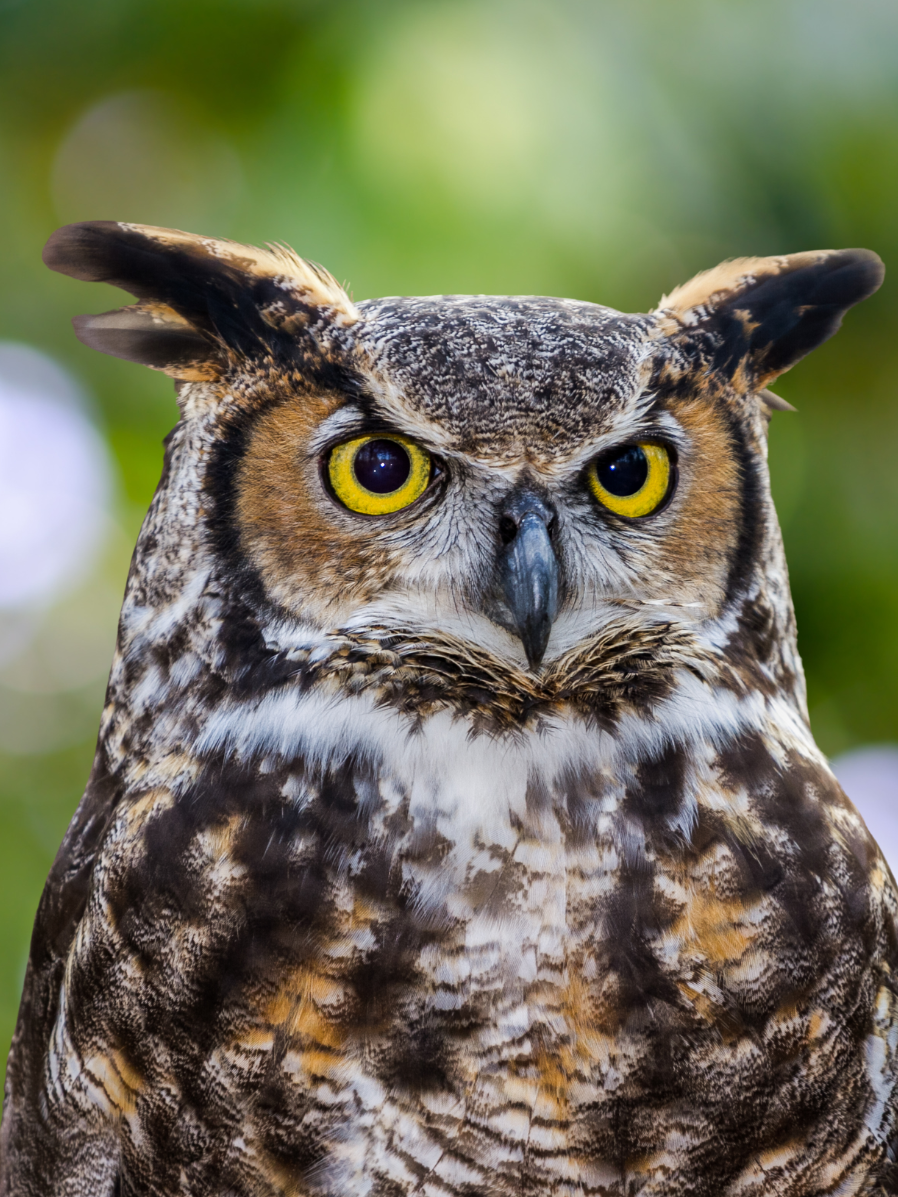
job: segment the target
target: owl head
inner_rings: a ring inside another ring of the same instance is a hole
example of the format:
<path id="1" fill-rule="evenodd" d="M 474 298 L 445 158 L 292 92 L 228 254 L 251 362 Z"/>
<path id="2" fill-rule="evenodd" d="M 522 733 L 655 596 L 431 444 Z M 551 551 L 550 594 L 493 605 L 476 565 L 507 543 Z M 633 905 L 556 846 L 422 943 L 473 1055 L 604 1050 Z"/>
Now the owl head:
<path id="1" fill-rule="evenodd" d="M 421 686 L 464 675 L 485 692 L 510 684 L 574 695 L 622 652 L 646 678 L 665 651 L 687 662 L 720 660 L 802 693 L 785 569 L 766 473 L 766 427 L 777 399 L 766 387 L 837 330 L 846 310 L 878 288 L 884 271 L 877 255 L 860 249 L 727 261 L 672 292 L 649 314 L 625 314 L 591 303 L 535 297 L 443 296 L 352 301 L 329 274 L 279 246 L 264 250 L 152 227 L 96 221 L 60 229 L 44 250 L 48 266 L 80 279 L 113 283 L 138 298 L 132 307 L 75 320 L 77 335 L 92 348 L 164 371 L 176 380 L 182 412 L 134 581 L 142 602 L 184 602 L 189 586 L 226 604 L 262 635 L 270 651 L 323 653 L 322 643 L 339 644 L 344 666 L 363 655 L 371 669 L 395 653 Z"/>

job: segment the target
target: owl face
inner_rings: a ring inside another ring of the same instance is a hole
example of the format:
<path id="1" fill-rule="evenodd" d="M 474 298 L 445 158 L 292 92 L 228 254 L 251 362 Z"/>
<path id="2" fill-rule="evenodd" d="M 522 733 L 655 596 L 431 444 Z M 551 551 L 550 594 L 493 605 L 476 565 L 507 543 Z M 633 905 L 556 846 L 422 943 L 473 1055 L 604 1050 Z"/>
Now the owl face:
<path id="1" fill-rule="evenodd" d="M 178 380 L 185 419 L 202 426 L 204 540 L 228 577 L 279 620 L 291 619 L 318 633 L 342 632 L 384 641 L 399 633 L 426 643 L 447 634 L 519 669 L 537 672 L 592 638 L 623 610 L 637 622 L 662 615 L 698 629 L 736 619 L 778 543 L 765 471 L 765 433 L 772 397 L 765 385 L 837 329 L 845 309 L 880 285 L 881 262 L 866 251 L 824 252 L 727 263 L 679 288 L 649 315 L 625 315 L 591 304 L 540 298 L 446 297 L 378 300 L 354 306 L 329 275 L 282 250 L 264 251 L 141 226 L 98 223 L 59 230 L 44 252 L 50 266 L 79 277 L 116 282 L 138 296 L 135 306 L 75 322 L 80 338 L 99 349 L 164 370 Z"/>
<path id="2" fill-rule="evenodd" d="M 363 323 L 353 329 L 352 360 L 359 379 L 353 392 L 278 395 L 253 420 L 244 441 L 232 479 L 241 548 L 276 604 L 323 627 L 443 629 L 535 669 L 594 633 L 616 606 L 676 607 L 697 619 L 714 618 L 724 602 L 745 489 L 738 465 L 741 447 L 726 406 L 703 395 L 665 396 L 652 384 L 651 323 L 588 305 L 546 300 L 454 299 L 363 304 Z"/>

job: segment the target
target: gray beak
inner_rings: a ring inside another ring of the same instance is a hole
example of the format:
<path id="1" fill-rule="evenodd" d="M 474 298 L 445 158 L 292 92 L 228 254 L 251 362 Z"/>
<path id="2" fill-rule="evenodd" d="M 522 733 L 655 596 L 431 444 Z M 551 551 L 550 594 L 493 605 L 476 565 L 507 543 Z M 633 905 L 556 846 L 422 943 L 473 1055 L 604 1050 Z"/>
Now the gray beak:
<path id="1" fill-rule="evenodd" d="M 559 569 L 551 538 L 554 525 L 554 513 L 543 500 L 530 492 L 514 497 L 505 510 L 500 530 L 505 544 L 500 560 L 500 573 L 504 597 L 532 669 L 538 667 L 544 655 L 558 607 Z"/>

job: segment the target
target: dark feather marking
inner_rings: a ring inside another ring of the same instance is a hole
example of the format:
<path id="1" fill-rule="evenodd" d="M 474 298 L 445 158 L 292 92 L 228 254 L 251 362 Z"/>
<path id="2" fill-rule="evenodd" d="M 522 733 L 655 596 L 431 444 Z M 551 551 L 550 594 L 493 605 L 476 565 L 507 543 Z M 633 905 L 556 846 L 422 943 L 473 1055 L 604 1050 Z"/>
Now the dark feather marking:
<path id="1" fill-rule="evenodd" d="M 247 1094 L 251 1120 L 263 1150 L 284 1170 L 295 1176 L 299 1182 L 308 1181 L 329 1156 L 329 1146 L 325 1133 L 326 1123 L 316 1125 L 311 1115 L 317 1112 L 315 1103 L 307 1099 L 303 1093 L 274 1066 L 263 1083 Z"/>
<path id="2" fill-rule="evenodd" d="M 838 331 L 847 309 L 872 295 L 881 284 L 884 274 L 882 263 L 876 255 L 864 250 L 844 250 L 827 256 L 812 265 L 804 264 L 762 278 L 754 285 L 737 293 L 717 309 L 712 320 L 719 341 L 712 360 L 715 368 L 726 376 L 732 374 L 746 354 L 752 356 L 754 376 L 762 378 L 785 371 Z M 746 313 L 752 327 L 747 334 L 742 313 Z"/>
<path id="3" fill-rule="evenodd" d="M 765 511 L 764 493 L 756 457 L 749 444 L 745 428 L 733 410 L 725 403 L 721 407 L 729 436 L 732 451 L 737 464 L 740 493 L 740 509 L 736 545 L 731 558 L 726 585 L 726 602 L 731 605 L 743 594 L 756 577 L 766 530 L 757 513 Z"/>
<path id="4" fill-rule="evenodd" d="M 682 744 L 670 743 L 657 757 L 640 762 L 637 767 L 635 780 L 627 786 L 625 811 L 643 821 L 649 830 L 661 824 L 679 811 L 683 800 L 687 759 L 686 750 Z"/>
<path id="5" fill-rule="evenodd" d="M 655 892 L 653 867 L 648 862 L 624 865 L 622 880 L 612 895 L 601 904 L 606 930 L 596 949 L 601 974 L 613 974 L 617 991 L 616 1004 L 622 1026 L 627 1026 L 635 1019 L 637 1025 L 643 1025 L 646 1018 L 660 1019 L 667 1024 L 672 1020 L 678 1025 L 688 1026 L 690 1018 L 681 994 L 652 948 L 652 943 L 671 922 L 670 913 Z"/>
<path id="6" fill-rule="evenodd" d="M 731 790 L 743 787 L 752 792 L 757 792 L 772 782 L 777 772 L 777 765 L 760 734 L 753 731 L 734 736 L 718 753 L 715 763 L 724 786 Z"/>
<path id="7" fill-rule="evenodd" d="M 385 1047 L 374 1055 L 373 1063 L 375 1073 L 390 1089 L 413 1094 L 443 1090 L 455 1090 L 456 1057 L 460 1049 L 448 1040 L 444 1023 L 451 1020 L 431 1013 L 414 1014 L 408 1019 L 399 1020 Z"/>
<path id="8" fill-rule="evenodd" d="M 594 842 L 596 837 L 596 818 L 600 799 L 604 796 L 606 788 L 605 779 L 589 768 L 566 768 L 557 783 L 557 789 L 564 798 L 564 808 L 555 810 L 565 832 L 567 842 L 574 848 Z"/>
<path id="9" fill-rule="evenodd" d="M 142 320 L 127 309 L 102 314 L 77 316 L 72 320 L 77 337 L 89 348 L 129 361 L 161 370 L 172 370 L 202 362 L 219 355 L 220 350 L 210 338 L 189 328 L 161 325 L 147 317 Z"/>
<path id="10" fill-rule="evenodd" d="M 793 688 L 796 676 L 776 658 L 776 651 L 779 646 L 781 633 L 771 606 L 763 599 L 759 597 L 754 599 L 744 598 L 738 600 L 737 625 L 727 641 L 724 653 L 740 683 L 738 690 L 748 689 L 772 696 L 784 687 Z"/>

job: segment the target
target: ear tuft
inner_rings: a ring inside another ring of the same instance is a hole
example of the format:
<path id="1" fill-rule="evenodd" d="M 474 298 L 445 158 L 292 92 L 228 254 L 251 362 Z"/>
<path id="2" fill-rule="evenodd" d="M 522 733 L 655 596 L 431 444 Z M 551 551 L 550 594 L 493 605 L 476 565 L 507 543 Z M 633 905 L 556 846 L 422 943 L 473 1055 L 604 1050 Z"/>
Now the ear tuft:
<path id="1" fill-rule="evenodd" d="M 884 278 L 884 265 L 875 253 L 862 249 L 812 252 L 779 257 L 734 259 L 700 274 L 662 299 L 657 312 L 663 318 L 673 317 L 687 339 L 691 330 L 710 339 L 713 368 L 725 374 L 741 390 L 760 390 L 837 331 L 848 308 L 874 294 Z"/>
<path id="2" fill-rule="evenodd" d="M 199 332 L 169 306 L 144 303 L 101 314 L 76 316 L 72 322 L 78 339 L 89 348 L 163 372 L 182 381 L 210 380 L 216 378 L 225 364 L 225 359 L 214 339 Z"/>
<path id="3" fill-rule="evenodd" d="M 73 224 L 57 230 L 46 244 L 42 259 L 52 269 L 83 281 L 104 282 L 124 289 L 141 301 L 137 305 L 101 315 L 76 318 L 75 327 L 80 340 L 99 351 L 139 362 L 183 380 L 216 377 L 232 358 L 287 350 L 297 329 L 322 329 L 327 325 L 352 325 L 360 316 L 346 293 L 326 270 L 301 258 L 285 246 L 270 246 L 263 249 L 162 228 L 107 221 Z"/>

